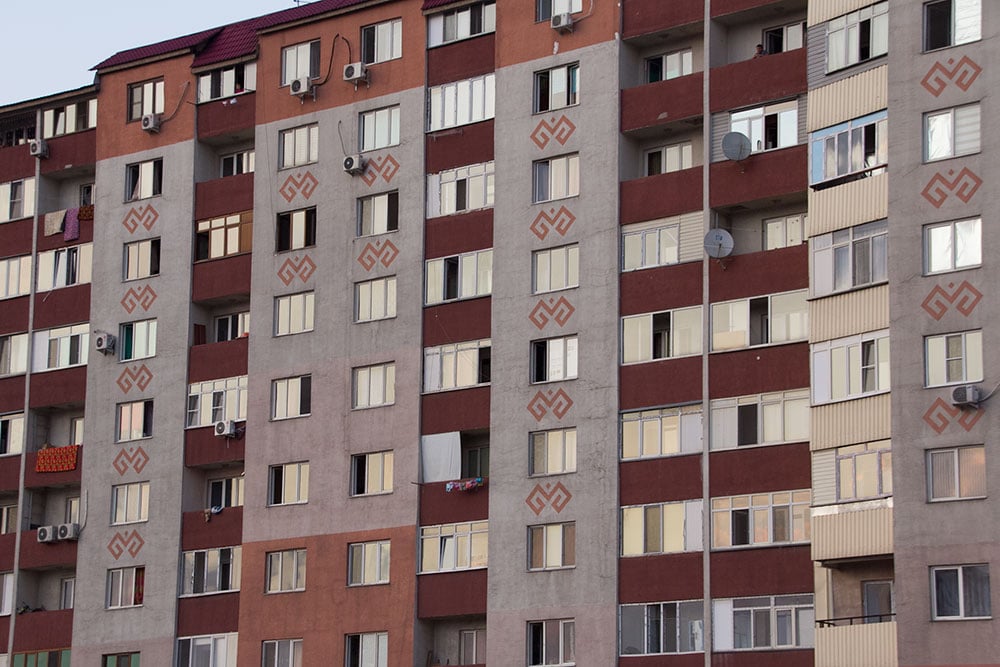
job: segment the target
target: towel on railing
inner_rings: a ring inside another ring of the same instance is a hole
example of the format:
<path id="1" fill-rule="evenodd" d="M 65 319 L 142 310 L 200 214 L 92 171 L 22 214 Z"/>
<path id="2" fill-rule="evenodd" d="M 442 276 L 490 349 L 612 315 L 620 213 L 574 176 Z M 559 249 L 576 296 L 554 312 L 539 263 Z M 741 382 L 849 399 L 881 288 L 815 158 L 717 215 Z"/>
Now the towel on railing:
<path id="1" fill-rule="evenodd" d="M 94 205 L 86 205 L 79 207 L 78 219 L 81 221 L 94 221 Z"/>
<path id="2" fill-rule="evenodd" d="M 44 219 L 44 236 L 52 236 L 62 231 L 66 211 L 64 210 L 50 212 L 45 214 Z"/>
<path id="3" fill-rule="evenodd" d="M 72 209 L 67 209 L 64 224 L 64 241 L 71 241 L 79 239 L 80 235 L 79 214 L 79 208 L 70 208 Z"/>
<path id="4" fill-rule="evenodd" d="M 71 445 L 60 447 L 54 447 L 38 450 L 36 460 L 35 471 L 40 473 L 49 472 L 62 472 L 75 470 L 77 466 L 78 456 L 80 445 Z"/>

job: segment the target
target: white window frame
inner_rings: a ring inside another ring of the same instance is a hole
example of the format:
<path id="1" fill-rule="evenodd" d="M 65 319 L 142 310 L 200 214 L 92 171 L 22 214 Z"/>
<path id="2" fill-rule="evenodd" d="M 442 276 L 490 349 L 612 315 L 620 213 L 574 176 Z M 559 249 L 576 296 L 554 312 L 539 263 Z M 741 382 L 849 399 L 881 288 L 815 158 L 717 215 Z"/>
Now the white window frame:
<path id="1" fill-rule="evenodd" d="M 400 141 L 400 105 L 387 107 L 359 113 L 359 148 L 361 152 L 367 152 L 398 145 Z"/>
<path id="2" fill-rule="evenodd" d="M 983 381 L 983 368 L 983 330 L 975 330 L 930 336 L 924 337 L 925 361 L 925 388 Z M 957 350 L 951 349 L 953 345 L 958 346 Z"/>
<path id="3" fill-rule="evenodd" d="M 704 603 L 700 600 L 692 600 L 619 605 L 619 631 L 618 656 L 625 657 L 640 655 L 662 655 L 704 652 L 704 621 L 703 617 Z M 630 632 L 638 632 L 641 636 L 641 645 L 625 645 L 626 637 Z"/>
<path id="4" fill-rule="evenodd" d="M 575 619 L 548 619 L 550 620 L 531 621 L 527 623 L 527 664 L 531 667 L 538 667 L 542 666 L 569 667 L 576 664 L 575 643 Z M 546 635 L 557 632 L 559 636 L 558 643 L 558 656 L 547 655 L 547 649 L 557 647 Z"/>
<path id="5" fill-rule="evenodd" d="M 274 336 L 292 335 L 312 331 L 314 327 L 314 321 L 315 315 L 314 310 L 315 296 L 313 291 L 298 293 L 274 297 Z"/>
<path id="6" fill-rule="evenodd" d="M 250 173 L 254 173 L 255 169 L 255 149 L 246 149 L 248 150 L 239 151 L 220 156 L 220 177 L 224 178 L 226 177 Z"/>
<path id="7" fill-rule="evenodd" d="M 44 110 L 42 117 L 42 138 L 46 139 L 95 128 L 97 124 L 97 97 L 92 99 L 71 103 L 65 106 Z"/>
<path id="8" fill-rule="evenodd" d="M 227 313 L 213 318 L 213 342 L 217 343 L 230 341 L 245 337 L 249 335 L 249 311 L 238 311 L 240 312 Z"/>
<path id="9" fill-rule="evenodd" d="M 163 78 L 128 85 L 128 122 L 141 121 L 143 116 L 150 114 L 162 114 L 164 110 L 165 95 L 164 90 L 164 82 Z"/>
<path id="10" fill-rule="evenodd" d="M 428 109 L 427 131 L 432 132 L 479 122 L 495 118 L 495 75 L 491 73 L 480 76 L 431 87 L 427 89 Z"/>
<path id="11" fill-rule="evenodd" d="M 185 551 L 182 555 L 182 597 L 234 592 L 240 590 L 241 566 L 241 558 L 242 546 L 235 546 Z"/>
<path id="12" fill-rule="evenodd" d="M 300 43 L 283 48 L 281 54 L 281 64 L 282 68 L 281 87 L 287 86 L 297 79 L 306 78 L 314 79 L 320 77 L 320 39 Z"/>
<path id="13" fill-rule="evenodd" d="M 107 584 L 105 602 L 105 609 L 115 609 L 142 606 L 144 597 L 145 573 L 145 566 L 133 566 L 121 568 L 107 569 Z M 141 591 L 137 581 L 140 577 L 143 582 Z"/>
<path id="14" fill-rule="evenodd" d="M 161 195 L 163 182 L 163 158 L 154 159 L 126 165 L 126 171 L 124 201 L 126 203 L 145 199 Z"/>
<path id="15" fill-rule="evenodd" d="M 354 368 L 352 372 L 352 380 L 353 394 L 352 409 L 365 409 L 391 405 L 395 403 L 395 361 Z"/>
<path id="16" fill-rule="evenodd" d="M 763 243 L 765 251 L 801 245 L 805 241 L 804 230 L 806 226 L 808 217 L 805 213 L 767 218 L 762 220 L 763 232 Z"/>
<path id="17" fill-rule="evenodd" d="M 420 527 L 420 545 L 421 549 L 419 573 L 423 574 L 485 568 L 488 566 L 488 520 L 425 526 Z"/>
<path id="18" fill-rule="evenodd" d="M 717 450 L 761 445 L 806 442 L 810 440 L 810 394 L 808 388 L 712 400 L 710 409 L 712 422 L 711 450 Z M 799 428 L 795 428 L 797 421 Z"/>
<path id="19" fill-rule="evenodd" d="M 118 403 L 116 411 L 116 442 L 126 442 L 152 438 L 153 416 L 153 399 L 146 399 L 132 402 Z"/>
<path id="20" fill-rule="evenodd" d="M 481 664 L 485 664 L 486 660 L 487 632 L 486 627 L 481 628 L 467 629 L 463 629 L 459 631 L 459 663 L 468 665 Z"/>
<path id="21" fill-rule="evenodd" d="M 655 313 L 648 313 L 623 317 L 621 321 L 621 364 L 626 365 L 702 354 L 702 309 L 700 305 Z"/>
<path id="22" fill-rule="evenodd" d="M 354 316 L 354 322 L 359 323 L 395 318 L 397 310 L 397 276 L 389 276 L 355 283 Z"/>
<path id="23" fill-rule="evenodd" d="M 811 593 L 731 599 L 713 599 L 713 650 L 718 651 L 755 651 L 797 648 L 812 648 L 815 642 L 814 631 L 815 620 L 814 597 Z M 746 635 L 737 634 L 736 617 L 746 619 L 741 623 L 748 631 Z M 782 641 L 780 627 L 784 623 L 787 641 Z"/>
<path id="24" fill-rule="evenodd" d="M 32 269 L 32 255 L 0 259 L 0 300 L 28 295 L 31 289 Z"/>
<path id="25" fill-rule="evenodd" d="M 28 351 L 29 333 L 21 333 L 0 336 L 0 377 L 25 374 L 28 368 Z"/>
<path id="26" fill-rule="evenodd" d="M 927 502 L 943 502 L 983 498 L 987 497 L 988 480 L 986 470 L 986 457 L 985 444 L 956 447 L 931 449 L 926 451 L 927 489 Z M 936 465 L 937 460 L 942 463 L 940 470 Z"/>
<path id="27" fill-rule="evenodd" d="M 888 21 L 888 1 L 883 1 L 833 19 L 828 22 L 826 31 L 827 53 L 826 72 L 829 73 L 880 57 L 888 53 L 889 26 Z M 869 43 L 865 45 L 860 44 L 861 24 L 868 23 Z M 861 49 L 867 46 L 868 56 L 862 59 Z"/>
<path id="28" fill-rule="evenodd" d="M 532 166 L 533 183 L 532 196 L 532 203 L 540 203 L 559 200 L 578 196 L 580 192 L 580 180 L 579 153 L 564 155 L 535 161 Z"/>
<path id="29" fill-rule="evenodd" d="M 579 244 L 572 244 L 563 246 L 534 251 L 532 253 L 532 294 L 539 294 L 575 288 L 579 286 Z"/>
<path id="30" fill-rule="evenodd" d="M 206 508 L 218 507 L 222 509 L 229 507 L 242 507 L 244 503 L 245 477 L 241 474 L 236 476 L 211 479 L 207 481 L 206 496 Z M 219 502 L 213 502 L 216 498 Z"/>
<path id="31" fill-rule="evenodd" d="M 678 143 L 655 147 L 644 151 L 643 170 L 643 176 L 652 176 L 672 173 L 691 168 L 693 164 L 692 142 L 687 141 Z M 659 163 L 658 168 L 654 168 L 653 160 L 655 157 Z"/>
<path id="32" fill-rule="evenodd" d="M 5 572 L 0 574 L 0 616 L 8 616 L 12 614 L 13 606 L 14 572 Z"/>
<path id="33" fill-rule="evenodd" d="M 971 104 L 923 113 L 923 158 L 926 163 L 979 153 L 981 149 L 981 111 L 979 101 Z"/>
<path id="34" fill-rule="evenodd" d="M 177 667 L 235 667 L 236 663 L 238 634 L 233 633 L 187 637 L 178 638 L 177 642 L 178 660 Z M 202 662 L 205 658 L 209 659 L 207 663 Z"/>
<path id="35" fill-rule="evenodd" d="M 621 542 L 619 552 L 622 558 L 655 554 L 691 552 L 702 550 L 702 512 L 703 502 L 699 500 L 659 503 L 622 507 L 620 511 L 621 529 Z"/>
<path id="36" fill-rule="evenodd" d="M 357 497 L 388 494 L 393 492 L 394 460 L 394 453 L 392 450 L 351 455 L 351 481 L 350 496 Z"/>
<path id="37" fill-rule="evenodd" d="M 268 499 L 267 506 L 271 507 L 275 506 L 299 504 L 308 502 L 309 475 L 309 461 L 300 461 L 269 466 L 268 481 Z"/>
<path id="38" fill-rule="evenodd" d="M 810 164 L 810 185 L 816 189 L 837 185 L 863 177 L 884 173 L 888 160 L 887 110 L 883 110 L 812 132 L 809 136 Z"/>
<path id="39" fill-rule="evenodd" d="M 811 535 L 811 489 L 793 490 L 711 498 L 712 514 L 712 550 L 724 550 L 787 544 L 808 543 Z M 745 516 L 746 541 L 734 539 L 734 515 Z M 777 529 L 784 531 L 784 535 L 776 534 Z"/>
<path id="40" fill-rule="evenodd" d="M 810 244 L 813 294 L 819 296 L 852 290 L 886 282 L 888 278 L 888 231 L 887 220 L 883 219 L 813 237 Z M 859 274 L 859 267 L 865 272 Z"/>
<path id="41" fill-rule="evenodd" d="M 576 62 L 536 72 L 534 76 L 534 96 L 533 113 L 544 113 L 572 106 L 579 104 L 580 82 L 580 62 Z"/>
<path id="42" fill-rule="evenodd" d="M 130 361 L 154 357 L 156 353 L 157 321 L 154 317 L 153 319 L 124 323 L 120 325 L 118 342 L 119 356 L 119 361 Z M 131 350 L 126 343 L 130 340 Z"/>
<path id="43" fill-rule="evenodd" d="M 319 128 L 318 122 L 280 131 L 278 146 L 279 150 L 278 169 L 288 169 L 318 162 Z"/>
<path id="44" fill-rule="evenodd" d="M 0 224 L 33 216 L 35 212 L 35 179 L 32 177 L 4 183 L 0 183 Z"/>
<path id="45" fill-rule="evenodd" d="M 225 420 L 244 421 L 247 415 L 248 387 L 248 376 L 244 375 L 189 384 L 186 427 L 191 428 L 210 426 L 219 421 Z"/>
<path id="46" fill-rule="evenodd" d="M 201 103 L 256 91 L 256 62 L 246 62 L 231 65 L 202 74 L 198 76 L 198 102 Z"/>
<path id="47" fill-rule="evenodd" d="M 248 252 L 252 249 L 252 237 L 253 211 L 248 211 L 213 218 L 199 220 L 195 223 L 196 237 L 195 251 L 196 255 L 195 261 L 201 261 L 226 257 Z"/>
<path id="48" fill-rule="evenodd" d="M 32 368 L 32 372 L 38 372 L 68 368 L 87 364 L 90 338 L 90 323 L 84 323 L 34 332 Z"/>
<path id="49" fill-rule="evenodd" d="M 37 292 L 45 292 L 55 289 L 89 283 L 91 282 L 93 259 L 93 243 L 87 243 L 38 253 L 37 260 Z"/>
<path id="50" fill-rule="evenodd" d="M 981 0 L 939 0 L 924 3 L 923 24 L 923 48 L 924 52 L 947 48 L 981 40 Z M 948 39 L 946 44 L 930 45 L 929 22 L 929 12 L 932 5 L 939 5 L 946 6 L 949 11 Z"/>
<path id="51" fill-rule="evenodd" d="M 968 564 L 944 566 L 934 566 L 930 567 L 932 619 L 936 621 L 947 620 L 992 619 L 989 583 L 989 564 Z M 938 608 L 941 595 L 938 591 L 940 584 L 940 574 L 948 571 L 955 571 L 955 577 L 958 614 L 952 615 L 944 615 Z M 981 594 L 986 605 L 985 614 L 975 613 L 975 610 L 969 609 L 970 604 L 967 600 L 966 580 L 973 570 L 985 573 L 986 590 L 985 595 Z"/>
<path id="52" fill-rule="evenodd" d="M 18 531 L 18 506 L 16 502 L 13 504 L 7 504 L 0 506 L 0 534 L 11 534 Z"/>
<path id="53" fill-rule="evenodd" d="M 358 200 L 358 222 L 356 236 L 360 237 L 378 235 L 398 231 L 399 215 L 399 198 L 398 191 L 392 191 L 363 197 Z"/>
<path id="54" fill-rule="evenodd" d="M 160 238 L 154 238 L 123 244 L 123 281 L 129 281 L 147 278 L 159 275 L 160 271 L 160 253 L 161 243 Z"/>
<path id="55" fill-rule="evenodd" d="M 811 352 L 812 366 L 812 396 L 814 405 L 854 399 L 890 391 L 889 340 L 888 329 L 813 344 Z M 867 364 L 864 358 L 865 352 L 870 355 Z"/>
<path id="56" fill-rule="evenodd" d="M 390 20 L 366 26 L 361 29 L 361 46 L 362 62 L 367 65 L 379 63 L 402 58 L 402 18 L 397 18 Z"/>
<path id="57" fill-rule="evenodd" d="M 575 379 L 578 375 L 578 362 L 579 358 L 578 335 L 567 336 L 531 341 L 531 384 L 537 384 Z"/>
<path id="58" fill-rule="evenodd" d="M 266 552 L 265 567 L 265 593 L 272 594 L 304 591 L 306 584 L 306 548 L 299 548 L 270 552 Z"/>
<path id="59" fill-rule="evenodd" d="M 447 170 L 427 176 L 427 218 L 459 214 L 493 207 L 495 194 L 494 160 Z"/>
<path id="60" fill-rule="evenodd" d="M 571 568 L 575 568 L 576 564 L 575 556 L 576 548 L 575 536 L 576 530 L 576 522 L 569 522 L 553 523 L 528 526 L 527 547 L 527 568 L 529 572 Z"/>
<path id="61" fill-rule="evenodd" d="M 348 586 L 364 586 L 386 584 L 390 583 L 391 552 L 389 539 L 359 543 L 352 543 L 348 545 L 348 573 L 347 582 Z"/>
<path id="62" fill-rule="evenodd" d="M 286 252 L 315 246 L 316 242 L 317 220 L 317 212 L 315 206 L 310 208 L 300 209 L 278 213 L 275 240 L 276 252 Z M 281 226 L 287 226 L 287 247 L 282 247 Z"/>
<path id="63" fill-rule="evenodd" d="M 271 417 L 272 421 L 309 416 L 311 412 L 311 373 L 306 375 L 283 378 L 272 380 L 271 387 L 272 404 Z"/>
<path id="64" fill-rule="evenodd" d="M 529 434 L 529 462 L 528 473 L 529 477 L 538 477 L 574 473 L 577 469 L 577 431 L 576 427 L 569 428 L 540 431 Z"/>
<path id="65" fill-rule="evenodd" d="M 25 422 L 23 413 L 10 414 L 0 415 L 0 456 L 18 455 L 22 452 L 24 447 L 25 433 L 24 428 Z"/>
<path id="66" fill-rule="evenodd" d="M 788 24 L 767 28 L 762 31 L 762 42 L 766 54 L 772 55 L 798 49 L 803 47 L 806 33 L 806 26 L 804 21 L 799 20 Z M 780 38 L 780 45 L 773 49 L 776 40 Z M 772 40 L 772 35 L 776 38 Z"/>
<path id="67" fill-rule="evenodd" d="M 693 73 L 693 51 L 690 47 L 680 50 L 652 56 L 645 58 L 645 83 L 656 83 L 687 75 Z"/>
<path id="68" fill-rule="evenodd" d="M 809 335 L 807 289 L 735 300 L 712 303 L 712 351 L 716 352 L 790 343 L 807 339 Z M 799 310 L 790 310 L 780 313 L 784 317 L 778 318 L 775 313 L 776 305 L 780 301 L 799 306 Z M 764 339 L 754 341 L 755 328 L 753 318 L 757 315 L 757 337 Z M 754 307 L 760 308 L 762 302 L 765 307 L 763 312 L 755 312 Z"/>
<path id="69" fill-rule="evenodd" d="M 297 667 L 302 664 L 303 646 L 303 639 L 293 639 L 271 640 L 262 641 L 262 667 Z"/>
<path id="70" fill-rule="evenodd" d="M 626 272 L 676 264 L 680 262 L 680 231 L 681 227 L 679 218 L 670 218 L 663 220 L 621 227 L 622 247 L 621 272 Z"/>
<path id="71" fill-rule="evenodd" d="M 493 248 L 450 256 L 430 259 L 425 262 L 426 281 L 425 286 L 425 305 L 433 305 L 444 302 L 488 296 L 492 293 L 492 280 Z"/>
<path id="72" fill-rule="evenodd" d="M 429 16 L 427 22 L 428 48 L 495 32 L 496 18 L 496 9 L 494 0 L 487 0 Z"/>
<path id="73" fill-rule="evenodd" d="M 798 144 L 798 100 L 792 100 L 730 113 L 730 131 L 741 133 L 750 139 L 752 152 L 754 153 L 787 148 Z M 775 117 L 776 135 L 770 139 L 765 135 L 769 117 Z"/>
<path id="74" fill-rule="evenodd" d="M 489 370 L 491 339 L 478 340 L 424 348 L 424 368 L 423 389 L 425 393 L 473 387 L 489 384 Z"/>
<path id="75" fill-rule="evenodd" d="M 982 219 L 977 217 L 969 219 L 930 224 L 923 226 L 924 276 L 968 269 L 980 266 L 982 262 Z M 939 256 L 947 254 L 947 259 L 942 262 Z"/>
<path id="76" fill-rule="evenodd" d="M 150 482 L 144 481 L 112 486 L 110 522 L 111 526 L 147 522 L 149 517 Z"/>
<path id="77" fill-rule="evenodd" d="M 700 453 L 702 449 L 702 428 L 703 418 L 700 404 L 677 407 L 627 412 L 620 414 L 620 455 L 622 461 L 665 457 L 693 453 Z"/>
<path id="78" fill-rule="evenodd" d="M 882 440 L 840 447 L 835 450 L 835 459 L 837 486 L 836 497 L 838 503 L 846 503 L 892 496 L 892 460 L 891 440 Z M 860 483 L 869 480 L 874 483 L 874 493 L 859 493 Z"/>
<path id="79" fill-rule="evenodd" d="M 582 11 L 583 0 L 536 0 L 536 22 L 547 21 L 554 15 L 566 13 L 576 13 Z"/>
<path id="80" fill-rule="evenodd" d="M 388 633 L 383 631 L 351 634 L 345 636 L 345 661 L 348 667 L 358 666 L 369 667 L 388 667 Z"/>
<path id="81" fill-rule="evenodd" d="M 75 585 L 76 579 L 74 575 L 71 577 L 64 577 L 60 579 L 60 598 L 59 609 L 64 610 L 73 609 L 75 604 Z"/>

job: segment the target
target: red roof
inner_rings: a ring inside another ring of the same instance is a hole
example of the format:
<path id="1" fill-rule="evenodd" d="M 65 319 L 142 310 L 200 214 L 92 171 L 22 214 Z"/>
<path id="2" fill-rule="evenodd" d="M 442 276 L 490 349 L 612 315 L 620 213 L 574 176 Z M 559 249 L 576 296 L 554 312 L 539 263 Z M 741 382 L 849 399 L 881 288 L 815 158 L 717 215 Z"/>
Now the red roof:
<path id="1" fill-rule="evenodd" d="M 208 30 L 181 37 L 174 38 L 154 44 L 135 48 L 119 52 L 91 68 L 93 70 L 105 69 L 152 57 L 162 56 L 175 51 L 193 49 L 210 39 L 221 31 L 221 27 Z"/>
<path id="2" fill-rule="evenodd" d="M 194 59 L 191 67 L 198 67 L 231 60 L 253 54 L 257 47 L 256 23 L 257 19 L 250 20 L 225 26 L 219 33 Z"/>
<path id="3" fill-rule="evenodd" d="M 424 11 L 451 4 L 455 4 L 458 0 L 424 0 L 422 7 Z"/>

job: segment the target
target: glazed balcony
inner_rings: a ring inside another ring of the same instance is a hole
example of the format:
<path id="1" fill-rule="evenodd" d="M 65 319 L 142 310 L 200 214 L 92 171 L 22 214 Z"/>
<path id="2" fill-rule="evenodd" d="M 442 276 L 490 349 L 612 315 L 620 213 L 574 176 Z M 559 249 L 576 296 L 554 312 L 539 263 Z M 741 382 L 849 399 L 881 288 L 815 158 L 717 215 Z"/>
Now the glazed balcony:
<path id="1" fill-rule="evenodd" d="M 207 143 L 224 143 L 228 141 L 237 141 L 253 136 L 255 124 L 255 93 L 250 92 L 197 105 L 198 139 Z"/>
<path id="2" fill-rule="evenodd" d="M 246 336 L 223 342 L 194 345 L 189 350 L 189 382 L 194 383 L 214 379 L 246 375 L 248 371 L 248 346 L 249 338 Z"/>
<path id="3" fill-rule="evenodd" d="M 14 652 L 31 652 L 44 650 L 65 649 L 71 646 L 72 640 L 73 610 L 44 610 L 25 613 L 17 615 L 14 633 Z M 16 655 L 12 665 L 19 664 Z"/>
<path id="4" fill-rule="evenodd" d="M 709 361 L 710 398 L 722 398 L 749 394 L 779 391 L 810 386 L 809 343 L 803 340 L 798 342 L 774 345 L 764 345 L 713 353 Z"/>
<path id="5" fill-rule="evenodd" d="M 420 524 L 428 525 L 486 520 L 489 515 L 489 493 L 488 478 L 486 478 L 482 487 L 466 490 L 457 490 L 447 491 L 448 482 L 425 483 L 420 486 Z"/>
<path id="6" fill-rule="evenodd" d="M 252 210 L 254 195 L 254 173 L 246 173 L 195 183 L 195 219 L 202 220 Z"/>
<path id="7" fill-rule="evenodd" d="M 495 50 L 496 34 L 492 32 L 475 37 L 456 41 L 427 50 L 427 86 L 433 86 L 466 79 L 493 72 L 495 68 Z"/>
<path id="8" fill-rule="evenodd" d="M 495 121 L 492 119 L 426 134 L 425 167 L 428 173 L 435 173 L 465 165 L 491 161 L 495 154 L 494 133 Z"/>
<path id="9" fill-rule="evenodd" d="M 39 161 L 42 176 L 64 177 L 69 172 L 75 172 L 85 169 L 93 170 L 97 160 L 96 155 L 96 129 L 90 129 L 47 139 L 48 151 L 48 157 Z"/>
<path id="10" fill-rule="evenodd" d="M 245 442 L 243 437 L 232 438 L 215 436 L 213 426 L 199 427 L 185 430 L 185 465 L 191 467 L 217 467 L 224 464 L 240 462 L 244 460 Z"/>
<path id="11" fill-rule="evenodd" d="M 460 214 L 430 218 L 425 223 L 425 257 L 429 259 L 489 248 L 493 247 L 493 209 L 489 208 Z"/>
<path id="12" fill-rule="evenodd" d="M 894 553 L 892 498 L 814 508 L 812 522 L 812 558 L 817 562 L 890 554 Z"/>
<path id="13" fill-rule="evenodd" d="M 623 21 L 623 37 L 627 39 L 676 28 L 701 22 L 704 16 L 704 0 L 672 0 L 668 3 L 661 0 L 626 0 L 622 11 Z"/>
<path id="14" fill-rule="evenodd" d="M 808 147 L 803 145 L 751 154 L 747 159 L 737 162 L 728 160 L 712 163 L 710 176 L 711 182 L 710 205 L 715 209 L 774 199 L 806 191 Z"/>
<path id="15" fill-rule="evenodd" d="M 685 357 L 625 365 L 619 368 L 620 410 L 632 410 L 650 407 L 690 402 L 700 400 L 701 392 L 702 362 L 700 354 Z"/>
<path id="16" fill-rule="evenodd" d="M 227 507 L 217 514 L 208 509 L 182 513 L 182 551 L 215 548 L 242 544 L 243 507 Z"/>
<path id="17" fill-rule="evenodd" d="M 33 409 L 71 405 L 82 405 L 86 399 L 87 369 L 86 365 L 82 365 L 64 369 L 33 373 L 31 379 L 31 393 L 29 407 Z"/>
<path id="18" fill-rule="evenodd" d="M 818 621 L 815 633 L 815 667 L 841 667 L 845 665 L 860 667 L 897 667 L 897 624 L 895 620 L 881 620 L 885 617 L 855 617 Z"/>
<path id="19" fill-rule="evenodd" d="M 75 568 L 77 560 L 77 542 L 73 540 L 60 540 L 48 543 L 40 543 L 37 539 L 37 529 L 23 532 L 21 538 L 20 561 L 20 568 L 27 570 L 43 570 L 61 568 Z M 20 616 L 17 630 L 20 632 Z"/>
<path id="20" fill-rule="evenodd" d="M 660 129 L 685 121 L 691 126 L 700 120 L 703 108 L 703 73 L 697 72 L 688 75 L 626 89 L 621 91 L 621 131 L 625 133 L 640 133 L 645 130 Z"/>
<path id="21" fill-rule="evenodd" d="M 0 414 L 11 412 L 18 412 L 23 409 L 24 397 L 25 375 L 21 374 L 0 379 Z"/>
<path id="22" fill-rule="evenodd" d="M 491 298 L 479 298 L 477 299 L 466 299 L 428 307 L 424 309 L 423 330 L 424 346 L 430 346 L 491 338 Z"/>
<path id="23" fill-rule="evenodd" d="M 698 166 L 687 169 L 635 179 L 622 182 L 620 186 L 620 224 L 627 224 L 671 216 L 702 209 L 702 166 Z"/>
<path id="24" fill-rule="evenodd" d="M 453 616 L 484 615 L 487 609 L 487 568 L 480 569 L 420 575 L 417 582 L 418 588 L 418 617 L 422 619 L 444 618 Z"/>
<path id="25" fill-rule="evenodd" d="M 0 492 L 18 491 L 19 487 L 21 455 L 7 455 L 0 458 Z"/>
<path id="26" fill-rule="evenodd" d="M 204 305 L 209 305 L 240 300 L 248 300 L 250 292 L 252 253 L 246 253 L 217 259 L 196 262 L 193 267 L 192 302 Z"/>

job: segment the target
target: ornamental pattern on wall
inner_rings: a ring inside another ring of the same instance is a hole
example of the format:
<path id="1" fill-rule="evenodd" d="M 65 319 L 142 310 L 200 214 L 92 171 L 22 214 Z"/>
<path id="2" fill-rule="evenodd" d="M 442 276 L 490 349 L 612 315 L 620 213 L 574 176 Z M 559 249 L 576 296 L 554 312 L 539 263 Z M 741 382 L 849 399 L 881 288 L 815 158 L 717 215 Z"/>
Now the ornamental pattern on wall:
<path id="1" fill-rule="evenodd" d="M 159 217 L 158 211 L 150 204 L 136 207 L 131 207 L 122 220 L 122 224 L 130 234 L 134 233 L 140 225 L 148 231 L 152 229 Z"/>
<path id="2" fill-rule="evenodd" d="M 536 421 L 539 421 L 551 412 L 551 414 L 560 420 L 565 416 L 573 405 L 573 401 L 565 391 L 561 388 L 556 391 L 552 390 L 542 391 L 538 390 L 526 407 Z"/>
<path id="3" fill-rule="evenodd" d="M 951 405 L 939 396 L 923 415 L 923 420 L 939 435 L 950 427 L 952 423 L 956 423 L 968 433 L 984 415 L 984 409 L 967 410 Z"/>
<path id="4" fill-rule="evenodd" d="M 144 363 L 140 366 L 134 365 L 130 367 L 125 367 L 116 382 L 118 386 L 123 393 L 128 393 L 134 386 L 140 391 L 145 391 L 153 379 L 153 374 Z"/>
<path id="5" fill-rule="evenodd" d="M 539 149 L 544 149 L 553 139 L 561 145 L 565 145 L 574 132 L 577 127 L 564 114 L 558 118 L 552 117 L 550 120 L 542 119 L 531 133 L 530 138 Z"/>
<path id="6" fill-rule="evenodd" d="M 117 560 L 126 552 L 134 558 L 138 555 L 145 543 L 145 542 L 137 530 L 131 531 L 123 531 L 115 533 L 107 545 L 107 549 L 114 559 Z"/>
<path id="7" fill-rule="evenodd" d="M 575 312 L 575 308 L 565 296 L 557 298 L 551 297 L 540 299 L 530 313 L 528 318 L 540 331 L 552 320 L 561 327 L 564 326 Z"/>
<path id="8" fill-rule="evenodd" d="M 157 294 L 150 285 L 145 285 L 140 288 L 133 287 L 128 290 L 120 302 L 127 313 L 131 314 L 137 307 L 141 307 L 143 311 L 148 311 L 157 298 Z"/>
<path id="9" fill-rule="evenodd" d="M 983 294 L 968 281 L 964 280 L 956 286 L 954 282 L 948 284 L 946 289 L 938 284 L 933 288 L 921 304 L 922 308 L 935 320 L 940 320 L 952 306 L 962 315 L 968 317 L 974 310 L 983 298 Z"/>
<path id="10" fill-rule="evenodd" d="M 540 210 L 530 225 L 530 229 L 540 240 L 544 240 L 552 229 L 561 236 L 565 236 L 576 220 L 576 216 L 565 206 L 560 206 L 558 210 L 553 207 L 546 210 Z"/>
<path id="11" fill-rule="evenodd" d="M 367 271 L 371 271 L 380 262 L 385 268 L 389 268 L 399 254 L 399 248 L 388 239 L 385 240 L 368 242 L 362 250 L 357 259 L 358 263 Z"/>
<path id="12" fill-rule="evenodd" d="M 952 83 L 964 92 L 968 90 L 984 69 L 966 55 L 956 62 L 953 58 L 948 59 L 946 65 L 939 60 L 932 66 L 922 80 L 921 85 L 936 98 Z"/>
<path id="13" fill-rule="evenodd" d="M 306 171 L 303 175 L 298 173 L 289 175 L 279 189 L 279 194 L 290 204 L 295 197 L 301 194 L 304 198 L 309 199 L 318 186 L 319 182 L 310 171 Z"/>
<path id="14" fill-rule="evenodd" d="M 381 158 L 372 158 L 367 160 L 364 173 L 362 179 L 368 187 L 371 187 L 380 175 L 386 183 L 389 183 L 398 171 L 401 165 L 390 153 Z"/>
<path id="15" fill-rule="evenodd" d="M 124 476 L 127 471 L 131 468 L 136 474 L 141 473 L 149 461 L 149 456 L 141 446 L 122 448 L 113 459 L 112 465 L 115 470 L 120 476 Z"/>
<path id="16" fill-rule="evenodd" d="M 305 284 L 312 276 L 317 268 L 315 263 L 308 255 L 304 255 L 301 259 L 296 256 L 286 259 L 282 264 L 277 271 L 277 276 L 287 287 L 298 277 Z"/>
<path id="17" fill-rule="evenodd" d="M 952 194 L 967 205 L 983 183 L 981 178 L 970 169 L 966 167 L 960 170 L 956 176 L 954 170 L 948 170 L 947 176 L 939 172 L 934 175 L 921 192 L 922 196 L 935 208 L 940 208 Z"/>
<path id="18" fill-rule="evenodd" d="M 548 505 L 557 513 L 561 512 L 572 499 L 572 495 L 562 482 L 537 483 L 524 501 L 537 517 Z"/>

